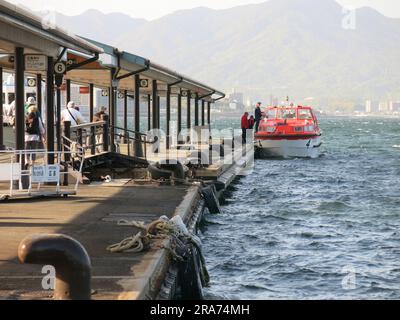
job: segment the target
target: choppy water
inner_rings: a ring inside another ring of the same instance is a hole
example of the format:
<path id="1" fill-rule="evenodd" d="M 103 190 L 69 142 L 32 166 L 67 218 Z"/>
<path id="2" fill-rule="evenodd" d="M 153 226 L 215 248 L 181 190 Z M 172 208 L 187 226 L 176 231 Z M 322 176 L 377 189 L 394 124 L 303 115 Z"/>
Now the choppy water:
<path id="1" fill-rule="evenodd" d="M 254 173 L 239 180 L 228 190 L 221 215 L 207 215 L 202 231 L 205 255 L 212 280 L 210 288 L 206 290 L 207 298 L 244 299 L 400 299 L 400 120 L 390 119 L 355 118 L 349 119 L 331 118 L 319 120 L 324 133 L 323 157 L 313 160 L 257 160 Z M 221 127 L 227 124 L 217 123 Z"/>

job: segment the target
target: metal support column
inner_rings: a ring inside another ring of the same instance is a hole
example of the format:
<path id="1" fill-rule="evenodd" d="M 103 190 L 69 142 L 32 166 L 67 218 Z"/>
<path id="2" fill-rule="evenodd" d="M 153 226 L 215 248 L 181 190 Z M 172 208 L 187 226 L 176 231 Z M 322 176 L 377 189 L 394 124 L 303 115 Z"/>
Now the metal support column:
<path id="1" fill-rule="evenodd" d="M 67 139 L 65 142 L 66 151 L 69 151 L 69 149 L 71 146 L 69 139 L 71 138 L 71 132 L 70 128 L 71 126 L 71 122 L 69 121 L 65 121 L 63 125 L 63 134 Z M 65 165 L 64 172 L 68 172 L 68 165 L 71 160 L 71 154 L 67 152 L 65 152 L 64 155 L 64 159 Z M 64 174 L 64 180 L 63 184 L 64 186 L 68 186 L 69 184 L 69 178 L 67 173 L 65 176 Z"/>
<path id="2" fill-rule="evenodd" d="M 111 153 L 116 151 L 115 144 L 115 127 L 117 122 L 116 97 L 116 89 L 113 82 L 115 73 L 116 73 L 116 69 L 112 67 L 110 74 L 110 94 L 109 98 L 110 108 L 110 149 Z"/>
<path id="3" fill-rule="evenodd" d="M 187 128 L 190 129 L 191 127 L 191 93 L 189 90 L 187 93 Z"/>
<path id="4" fill-rule="evenodd" d="M 0 106 L 0 150 L 4 150 L 5 149 L 4 142 L 4 136 L 3 117 L 3 102 L 4 104 L 3 97 L 3 69 L 4 68 L 0 67 L 0 97 L 1 101 Z"/>
<path id="5" fill-rule="evenodd" d="M 202 100 L 201 107 L 201 125 L 204 126 L 205 126 L 205 102 L 206 101 Z"/>
<path id="6" fill-rule="evenodd" d="M 134 109 L 134 119 L 135 117 L 134 125 L 134 129 L 136 132 L 140 132 L 140 75 L 138 74 L 136 74 L 134 78 L 135 84 L 135 90 Z M 136 137 L 137 139 L 141 137 Z"/>
<path id="7" fill-rule="evenodd" d="M 61 151 L 61 107 L 62 109 L 61 102 L 61 92 L 60 87 L 57 87 L 56 90 L 56 105 L 57 109 L 56 114 L 56 131 L 57 147 L 57 151 Z"/>
<path id="8" fill-rule="evenodd" d="M 71 100 L 71 80 L 67 79 L 66 82 L 66 103 L 70 102 Z"/>
<path id="9" fill-rule="evenodd" d="M 182 98 L 181 94 L 178 94 L 177 100 L 178 108 L 177 123 L 177 138 L 179 141 L 179 136 L 181 132 L 182 128 Z"/>
<path id="10" fill-rule="evenodd" d="M 94 116 L 94 84 L 90 84 L 89 87 L 89 118 L 90 122 L 93 122 Z"/>
<path id="11" fill-rule="evenodd" d="M 42 76 L 41 74 L 37 74 L 36 79 L 36 99 L 37 107 L 40 113 L 41 115 L 42 113 Z"/>
<path id="12" fill-rule="evenodd" d="M 127 90 L 124 90 L 123 94 L 124 100 L 124 117 L 123 121 L 124 135 L 124 143 L 129 143 L 128 138 L 128 130 L 127 132 L 128 126 L 128 94 Z"/>
<path id="13" fill-rule="evenodd" d="M 158 105 L 157 86 L 157 80 L 153 80 L 152 87 L 152 129 L 156 129 L 158 128 L 157 126 L 158 110 L 157 110 L 158 108 L 157 103 Z"/>
<path id="14" fill-rule="evenodd" d="M 171 88 L 168 84 L 167 86 L 166 101 L 166 126 L 166 148 L 167 150 L 170 149 L 170 130 L 171 112 Z"/>
<path id="15" fill-rule="evenodd" d="M 90 83 L 92 84 L 89 84 L 89 122 L 93 122 L 94 118 L 94 84 Z M 96 141 L 96 130 L 94 126 L 93 125 L 90 129 L 90 139 L 91 151 L 91 155 L 95 155 L 96 151 L 96 145 L 95 147 Z"/>
<path id="16" fill-rule="evenodd" d="M 210 125 L 211 123 L 211 102 L 206 103 L 208 104 L 207 107 L 207 124 Z"/>
<path id="17" fill-rule="evenodd" d="M 54 111 L 54 61 L 53 57 L 48 57 L 48 66 L 46 78 L 46 86 L 47 106 L 46 110 L 47 128 L 47 148 L 48 152 L 54 152 Z M 48 164 L 54 164 L 54 154 L 48 154 Z"/>
<path id="18" fill-rule="evenodd" d="M 198 95 L 196 92 L 195 99 L 195 126 L 199 126 L 199 102 Z"/>
<path id="19" fill-rule="evenodd" d="M 143 147 L 141 141 L 141 136 L 139 135 L 140 129 L 140 75 L 136 74 L 134 77 L 135 90 L 134 109 L 134 129 L 137 133 L 136 132 L 135 139 L 134 148 L 135 153 L 134 153 L 136 157 L 142 157 L 144 156 L 143 151 Z"/>
<path id="20" fill-rule="evenodd" d="M 161 127 L 161 114 L 160 110 L 161 106 L 161 97 L 159 96 L 157 96 L 157 128 L 160 129 Z"/>
<path id="21" fill-rule="evenodd" d="M 151 96 L 149 93 L 147 97 L 148 105 L 148 131 L 152 130 L 151 129 Z"/>
<path id="22" fill-rule="evenodd" d="M 25 147 L 25 121 L 24 100 L 25 94 L 24 89 L 24 48 L 18 47 L 15 50 L 15 103 L 16 101 L 15 109 L 15 113 L 16 141 L 16 150 L 23 150 Z M 20 159 L 22 165 L 24 159 Z"/>

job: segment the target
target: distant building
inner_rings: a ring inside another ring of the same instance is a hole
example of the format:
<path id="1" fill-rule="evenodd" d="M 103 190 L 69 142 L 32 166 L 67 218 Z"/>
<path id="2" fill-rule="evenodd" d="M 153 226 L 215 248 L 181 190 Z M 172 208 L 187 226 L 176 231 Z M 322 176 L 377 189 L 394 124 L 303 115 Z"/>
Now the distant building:
<path id="1" fill-rule="evenodd" d="M 378 111 L 381 113 L 388 112 L 389 110 L 389 103 L 386 101 L 382 101 L 384 102 L 380 102 L 379 105 Z"/>
<path id="2" fill-rule="evenodd" d="M 400 101 L 394 102 L 395 101 L 391 101 L 390 104 L 389 108 L 391 112 L 400 112 Z"/>
<path id="3" fill-rule="evenodd" d="M 371 100 L 367 100 L 365 106 L 365 112 L 368 113 L 372 113 L 372 102 Z"/>
<path id="4" fill-rule="evenodd" d="M 376 102 L 371 100 L 367 100 L 365 106 L 365 112 L 368 113 L 375 113 L 379 111 L 379 104 Z"/>
<path id="5" fill-rule="evenodd" d="M 229 104 L 229 109 L 232 110 L 238 110 L 238 104 L 236 102 L 232 102 L 230 103 Z"/>
<path id="6" fill-rule="evenodd" d="M 233 89 L 231 93 L 229 94 L 229 98 L 230 102 L 235 101 L 240 104 L 244 104 L 244 94 L 241 92 L 239 92 L 234 89 Z"/>
<path id="7" fill-rule="evenodd" d="M 233 89 L 231 93 L 230 93 L 228 97 L 229 109 L 234 110 L 244 110 L 245 107 L 244 102 L 244 94 Z"/>

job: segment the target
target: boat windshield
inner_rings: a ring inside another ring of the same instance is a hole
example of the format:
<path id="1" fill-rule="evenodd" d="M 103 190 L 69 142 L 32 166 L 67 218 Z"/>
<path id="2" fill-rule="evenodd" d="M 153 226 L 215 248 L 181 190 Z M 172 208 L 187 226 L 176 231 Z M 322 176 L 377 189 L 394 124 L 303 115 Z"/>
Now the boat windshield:
<path id="1" fill-rule="evenodd" d="M 277 118 L 280 119 L 296 119 L 296 109 L 292 108 L 288 109 L 279 109 L 278 111 Z"/>
<path id="2" fill-rule="evenodd" d="M 301 120 L 309 120 L 313 119 L 311 112 L 309 109 L 299 109 L 298 114 L 298 118 Z"/>
<path id="3" fill-rule="evenodd" d="M 268 109 L 266 112 L 266 117 L 269 119 L 275 119 L 276 117 L 276 109 Z"/>

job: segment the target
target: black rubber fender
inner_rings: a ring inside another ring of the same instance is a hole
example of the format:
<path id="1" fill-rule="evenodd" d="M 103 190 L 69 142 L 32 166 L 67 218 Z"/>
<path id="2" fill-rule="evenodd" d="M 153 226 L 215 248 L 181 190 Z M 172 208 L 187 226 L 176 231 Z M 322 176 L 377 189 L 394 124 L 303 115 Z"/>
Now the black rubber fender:
<path id="1" fill-rule="evenodd" d="M 202 282 L 199 267 L 197 261 L 196 255 L 197 253 L 193 245 L 189 245 L 189 254 L 186 261 L 179 264 L 179 281 L 181 292 L 181 296 L 182 300 L 202 300 L 204 299 L 202 286 Z"/>
<path id="2" fill-rule="evenodd" d="M 174 175 L 175 178 L 184 180 L 185 178 L 185 173 L 184 166 L 179 162 L 178 162 L 174 164 L 160 164 L 160 168 L 163 170 L 173 171 Z"/>
<path id="3" fill-rule="evenodd" d="M 213 180 L 215 181 L 209 181 L 205 182 L 206 187 L 207 186 L 212 186 L 213 184 L 217 192 L 224 190 L 226 187 L 225 183 L 222 182 L 217 180 Z"/>
<path id="4" fill-rule="evenodd" d="M 155 180 L 165 179 L 166 180 L 170 179 L 172 176 L 173 172 L 168 170 L 164 170 L 159 168 L 155 165 L 149 164 L 148 168 L 148 172 L 150 173 L 152 179 Z"/>
<path id="5" fill-rule="evenodd" d="M 205 201 L 206 205 L 208 209 L 211 214 L 217 214 L 222 212 L 220 206 L 218 199 L 216 195 L 216 190 L 214 184 L 210 186 L 204 187 L 201 191 L 203 197 Z"/>

